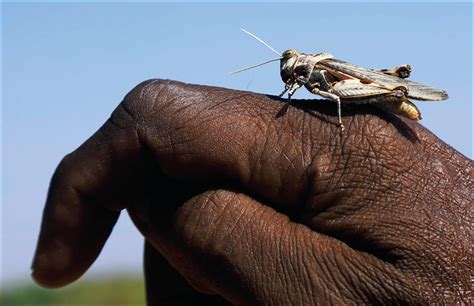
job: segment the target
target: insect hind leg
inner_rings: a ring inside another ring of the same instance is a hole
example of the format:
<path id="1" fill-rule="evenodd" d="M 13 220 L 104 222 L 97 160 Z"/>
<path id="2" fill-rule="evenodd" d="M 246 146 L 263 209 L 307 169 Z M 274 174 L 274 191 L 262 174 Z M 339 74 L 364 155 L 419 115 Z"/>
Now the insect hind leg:
<path id="1" fill-rule="evenodd" d="M 348 100 L 347 103 L 364 103 L 373 104 L 380 108 L 412 120 L 421 120 L 421 114 L 419 110 L 416 105 L 409 101 L 407 97 L 407 88 L 403 86 L 399 86 L 390 92 L 371 96 L 364 99 L 359 102 L 354 100 L 352 101 Z"/>
<path id="2" fill-rule="evenodd" d="M 383 69 L 375 70 L 376 71 L 381 72 L 385 74 L 397 77 L 404 79 L 404 78 L 408 78 L 410 75 L 412 70 L 410 65 L 406 64 L 404 64 L 391 68 L 387 69 Z"/>

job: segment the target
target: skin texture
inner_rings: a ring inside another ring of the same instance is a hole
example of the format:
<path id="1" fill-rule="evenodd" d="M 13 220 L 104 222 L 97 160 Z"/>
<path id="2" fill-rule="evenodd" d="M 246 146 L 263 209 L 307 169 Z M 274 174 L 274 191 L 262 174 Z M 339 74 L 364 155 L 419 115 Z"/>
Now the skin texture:
<path id="1" fill-rule="evenodd" d="M 417 123 L 402 119 L 369 105 L 345 106 L 343 110 L 344 134 L 340 135 L 335 104 L 322 100 L 294 101 L 286 116 L 275 118 L 283 100 L 253 93 L 160 80 L 150 80 L 140 84 L 127 95 L 108 120 L 90 139 L 62 160 L 51 181 L 31 275 L 38 284 L 47 287 L 63 286 L 79 278 L 97 258 L 121 211 L 125 209 L 146 239 L 145 262 L 148 301 L 150 305 L 196 303 L 200 301 L 208 305 L 241 305 L 416 304 L 465 302 L 472 300 L 473 234 L 473 163 Z"/>

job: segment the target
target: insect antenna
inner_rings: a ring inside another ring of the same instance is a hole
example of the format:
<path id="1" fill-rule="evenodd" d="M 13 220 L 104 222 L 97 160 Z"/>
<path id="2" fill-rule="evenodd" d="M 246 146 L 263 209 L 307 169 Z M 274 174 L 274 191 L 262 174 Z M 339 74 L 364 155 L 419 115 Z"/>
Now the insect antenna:
<path id="1" fill-rule="evenodd" d="M 229 73 L 230 74 L 235 74 L 248 70 L 264 65 L 271 62 L 280 60 L 283 57 L 279 57 L 279 58 L 272 59 L 255 65 L 240 69 Z"/>
<path id="2" fill-rule="evenodd" d="M 278 52 L 264 41 L 255 35 L 242 28 L 241 29 L 242 31 L 247 34 L 251 36 L 261 43 L 267 47 L 275 53 L 280 56 L 281 56 L 281 53 Z"/>

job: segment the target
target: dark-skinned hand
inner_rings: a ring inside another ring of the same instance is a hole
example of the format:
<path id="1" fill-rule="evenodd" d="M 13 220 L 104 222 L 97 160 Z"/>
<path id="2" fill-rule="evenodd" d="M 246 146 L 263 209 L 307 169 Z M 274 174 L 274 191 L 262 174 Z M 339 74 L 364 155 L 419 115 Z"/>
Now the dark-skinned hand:
<path id="1" fill-rule="evenodd" d="M 345 132 L 341 135 L 337 121 L 335 103 L 316 100 L 296 101 L 285 116 L 275 117 L 282 105 L 280 99 L 252 93 L 159 80 L 152 80 L 140 84 L 127 95 L 105 124 L 86 142 L 62 160 L 52 179 L 33 265 L 33 278 L 44 287 L 58 287 L 71 283 L 82 275 L 99 255 L 122 209 L 126 209 L 137 227 L 146 239 L 145 268 L 149 304 L 197 304 L 202 301 L 209 305 L 230 303 L 239 305 L 386 304 L 468 303 L 472 299 L 473 235 L 473 184 L 472 161 L 460 154 L 417 123 L 402 119 L 372 106 L 343 107 Z"/>

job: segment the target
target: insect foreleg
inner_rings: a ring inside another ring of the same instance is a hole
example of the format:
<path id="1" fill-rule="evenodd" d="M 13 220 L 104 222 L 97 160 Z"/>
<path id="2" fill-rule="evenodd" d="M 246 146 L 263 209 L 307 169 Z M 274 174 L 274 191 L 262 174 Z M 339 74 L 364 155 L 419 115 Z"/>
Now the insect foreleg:
<path id="1" fill-rule="evenodd" d="M 285 93 L 288 91 L 288 98 L 285 105 L 282 108 L 279 112 L 278 111 L 277 117 L 279 117 L 285 114 L 287 111 L 291 102 L 291 99 L 292 95 L 303 85 L 299 82 L 295 81 L 293 83 L 289 83 L 285 85 L 285 89 L 284 90 L 280 95 L 280 98 Z"/>
<path id="2" fill-rule="evenodd" d="M 288 96 L 288 102 L 291 98 L 291 97 L 296 91 L 297 90 L 303 85 L 299 83 L 301 82 L 296 82 L 294 83 L 293 83 L 289 91 Z"/>
<path id="3" fill-rule="evenodd" d="M 341 109 L 341 102 L 340 97 L 334 94 L 324 91 L 321 90 L 316 87 L 313 87 L 310 91 L 311 93 L 316 94 L 321 96 L 332 100 L 336 102 L 337 102 L 338 110 L 338 122 L 341 129 L 341 132 L 343 132 L 345 128 L 342 122 Z"/>
<path id="4" fill-rule="evenodd" d="M 286 83 L 283 91 L 278 95 L 280 98 L 290 89 L 291 85 L 290 83 Z"/>

